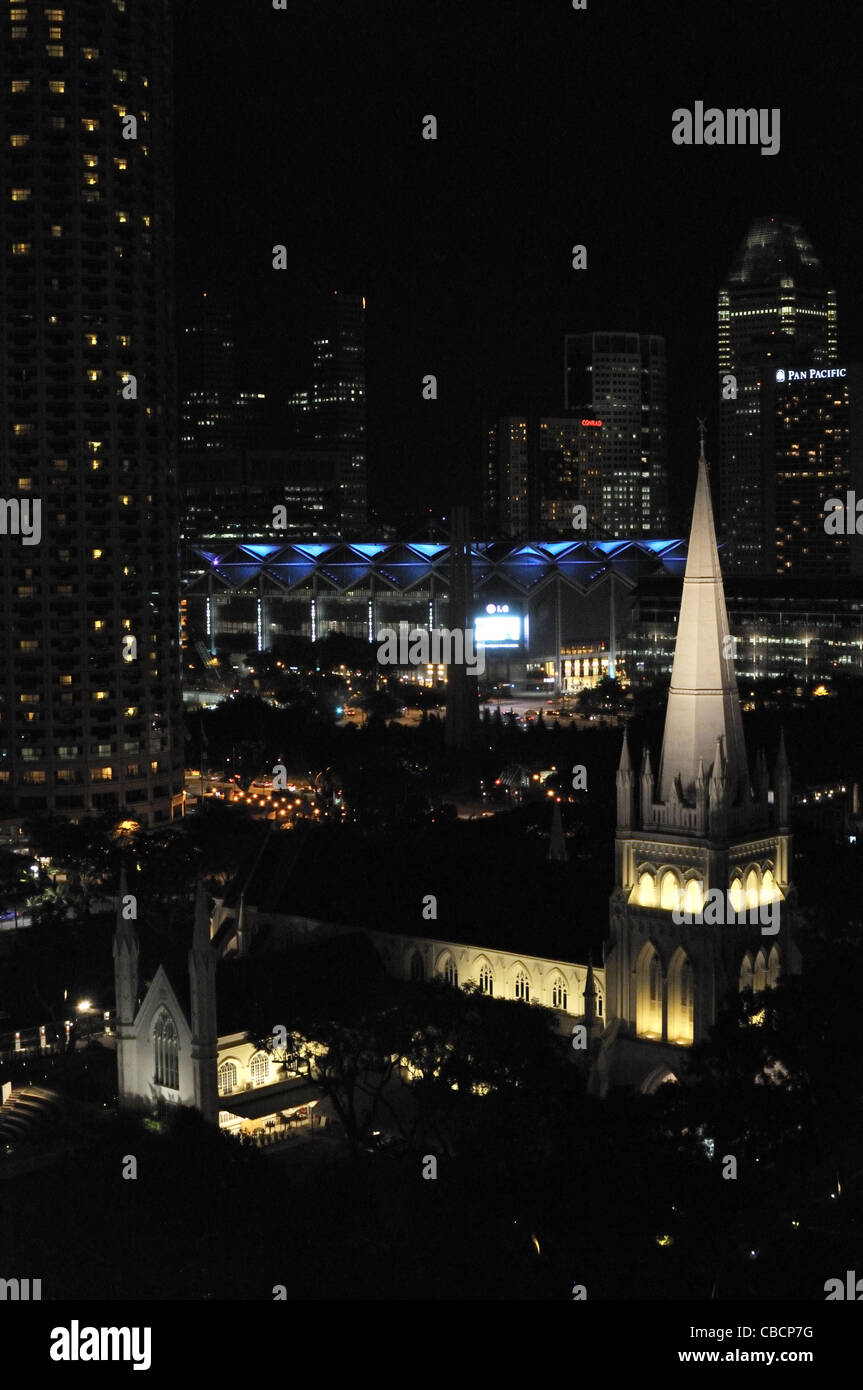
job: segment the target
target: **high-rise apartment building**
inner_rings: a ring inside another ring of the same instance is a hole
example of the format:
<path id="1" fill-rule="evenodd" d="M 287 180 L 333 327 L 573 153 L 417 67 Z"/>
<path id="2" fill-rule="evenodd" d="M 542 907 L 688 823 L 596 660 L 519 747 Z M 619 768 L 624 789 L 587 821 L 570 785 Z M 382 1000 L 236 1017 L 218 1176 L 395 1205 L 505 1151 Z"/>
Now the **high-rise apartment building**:
<path id="1" fill-rule="evenodd" d="M 0 430 L 0 800 L 15 814 L 55 812 L 75 818 L 108 811 L 149 825 L 181 813 L 183 796 L 175 434 L 176 424 L 172 259 L 171 8 L 167 0 L 78 0 L 59 6 L 6 6 L 0 18 L 0 101 L 3 105 L 0 210 Z"/>
<path id="2" fill-rule="evenodd" d="M 771 464 L 765 464 L 762 386 L 778 366 L 828 368 L 837 361 L 837 321 L 835 292 L 828 287 L 823 268 L 806 233 L 795 220 L 779 217 L 763 217 L 753 221 L 718 296 L 720 451 L 720 529 L 725 538 L 724 562 L 729 573 L 773 573 L 772 546 L 765 541 L 764 521 L 769 505 Z"/>
<path id="3" fill-rule="evenodd" d="M 341 525 L 344 535 L 361 534 L 366 526 L 368 514 L 367 488 L 365 340 L 365 300 L 362 296 L 335 291 L 315 298 L 312 316 L 312 373 L 309 385 L 289 396 L 288 404 L 296 434 L 303 444 L 340 454 Z"/>
<path id="4" fill-rule="evenodd" d="M 766 372 L 761 392 L 765 490 L 764 495 L 765 573 L 829 577 L 863 572 L 863 552 L 856 535 L 825 530 L 825 502 L 837 498 L 845 505 L 848 491 L 863 499 L 863 366 L 852 363 L 827 368 L 799 367 L 790 362 Z"/>
<path id="5" fill-rule="evenodd" d="M 668 525 L 667 384 L 665 339 L 661 336 L 619 332 L 596 332 L 565 335 L 565 407 L 569 413 L 597 422 L 590 452 L 599 471 L 599 525 L 602 533 L 619 536 L 665 533 Z"/>

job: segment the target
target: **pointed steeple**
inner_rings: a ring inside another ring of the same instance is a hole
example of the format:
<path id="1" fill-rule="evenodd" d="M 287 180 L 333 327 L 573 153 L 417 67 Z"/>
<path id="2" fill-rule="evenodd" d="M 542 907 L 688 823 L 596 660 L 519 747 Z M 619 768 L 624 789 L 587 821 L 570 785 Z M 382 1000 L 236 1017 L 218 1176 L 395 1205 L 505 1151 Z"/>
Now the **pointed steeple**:
<path id="1" fill-rule="evenodd" d="M 652 765 L 649 748 L 645 745 L 643 754 L 640 778 L 641 786 L 640 806 L 641 822 L 645 826 L 649 823 L 653 801 L 654 791 L 654 782 Z"/>
<path id="2" fill-rule="evenodd" d="M 634 824 L 634 807 L 633 800 L 634 774 L 630 754 L 628 739 L 628 729 L 625 725 L 623 742 L 618 770 L 616 775 L 617 795 L 617 821 L 618 829 L 632 828 Z"/>
<path id="3" fill-rule="evenodd" d="M 707 764 L 714 762 L 716 739 L 721 737 L 724 747 L 726 780 L 731 789 L 748 784 L 742 722 L 732 655 L 733 643 L 730 633 L 716 540 L 702 425 L 698 475 L 667 710 L 657 793 L 658 802 L 670 801 L 674 780 L 679 773 L 684 797 L 693 799 L 700 758 Z M 714 766 L 711 781 L 719 775 L 719 768 Z"/>
<path id="4" fill-rule="evenodd" d="M 133 1109 L 137 1099 L 135 1054 L 136 1044 L 135 1019 L 138 1011 L 139 957 L 139 943 L 135 921 L 137 904 L 134 896 L 127 893 L 128 883 L 125 855 L 121 861 L 115 929 L 113 943 L 115 994 L 115 1026 L 118 1092 L 118 1101 L 121 1109 Z"/>
<path id="5" fill-rule="evenodd" d="M 203 882 L 200 878 L 196 886 L 192 945 L 188 955 L 191 1013 L 192 1049 L 191 1057 L 194 1085 L 195 1105 L 207 1121 L 215 1124 L 218 1118 L 217 1067 L 218 1044 L 216 998 L 216 959 L 211 942 L 208 904 Z"/>
<path id="6" fill-rule="evenodd" d="M 786 750 L 784 735 L 784 729 L 781 729 L 776 763 L 774 773 L 776 813 L 777 822 L 780 828 L 786 828 L 790 825 L 791 813 L 791 773 Z"/>

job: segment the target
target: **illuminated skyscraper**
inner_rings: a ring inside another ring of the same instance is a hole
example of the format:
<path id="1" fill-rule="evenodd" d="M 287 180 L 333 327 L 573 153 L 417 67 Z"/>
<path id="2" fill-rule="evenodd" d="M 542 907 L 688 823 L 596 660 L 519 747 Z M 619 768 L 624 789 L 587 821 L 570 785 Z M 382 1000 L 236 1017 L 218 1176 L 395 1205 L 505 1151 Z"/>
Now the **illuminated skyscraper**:
<path id="1" fill-rule="evenodd" d="M 335 291 L 316 298 L 312 318 L 313 359 L 310 386 L 292 394 L 288 403 L 298 438 L 304 443 L 328 453 L 335 451 L 340 457 L 341 527 L 344 535 L 362 534 L 367 523 L 366 398 L 365 357 L 365 299 L 361 296 Z"/>
<path id="2" fill-rule="evenodd" d="M 594 468 L 598 466 L 599 524 L 602 533 L 617 536 L 665 533 L 668 525 L 667 384 L 665 340 L 662 336 L 633 333 L 597 332 L 565 335 L 565 409 L 600 424 L 592 427 L 598 436 L 589 443 Z"/>
<path id="3" fill-rule="evenodd" d="M 779 365 L 830 367 L 837 359 L 836 292 L 828 288 L 822 266 L 803 228 L 792 219 L 763 217 L 752 223 L 718 298 L 720 453 L 720 529 L 726 540 L 724 563 L 729 574 L 774 572 L 771 545 L 765 540 L 765 518 L 769 510 L 772 464 L 765 459 L 762 386 Z"/>
<path id="4" fill-rule="evenodd" d="M 863 498 L 863 368 L 858 364 L 843 364 L 834 368 L 778 367 L 766 374 L 762 392 L 765 475 L 765 573 L 832 576 L 863 572 L 863 551 L 855 535 L 825 531 L 825 502 L 838 497 L 844 505 L 848 489 Z"/>
<path id="5" fill-rule="evenodd" d="M 2 191 L 0 198 L 0 300 L 4 325 L 0 353 L 0 500 L 0 567 L 0 798 L 8 810 L 69 815 L 116 812 L 150 825 L 182 812 L 182 733 L 179 656 L 172 234 L 171 6 L 165 0 L 76 0 L 63 7 L 7 6 L 0 20 L 0 100 L 3 104 Z M 27 502 L 40 518 L 39 535 L 14 532 Z"/>

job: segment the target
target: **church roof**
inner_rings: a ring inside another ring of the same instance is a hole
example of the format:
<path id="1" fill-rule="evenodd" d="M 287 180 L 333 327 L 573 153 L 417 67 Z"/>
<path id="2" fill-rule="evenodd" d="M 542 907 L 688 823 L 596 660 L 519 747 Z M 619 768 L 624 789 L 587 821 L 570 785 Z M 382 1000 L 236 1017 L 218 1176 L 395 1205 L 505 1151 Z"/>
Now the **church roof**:
<path id="1" fill-rule="evenodd" d="M 684 795 L 691 796 L 701 761 L 706 772 L 715 759 L 717 739 L 721 737 L 728 782 L 732 790 L 747 768 L 745 746 L 725 598 L 715 532 L 708 469 L 702 441 L 692 522 L 665 724 L 657 794 L 658 802 L 668 802 L 675 777 L 679 774 Z"/>

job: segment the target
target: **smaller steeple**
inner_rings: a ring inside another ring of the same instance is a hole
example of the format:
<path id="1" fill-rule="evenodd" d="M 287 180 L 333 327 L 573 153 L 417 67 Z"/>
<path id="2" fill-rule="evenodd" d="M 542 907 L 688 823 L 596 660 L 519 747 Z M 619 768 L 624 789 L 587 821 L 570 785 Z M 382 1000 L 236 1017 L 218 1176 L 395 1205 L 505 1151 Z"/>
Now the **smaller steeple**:
<path id="1" fill-rule="evenodd" d="M 777 826 L 781 830 L 786 830 L 790 827 L 791 815 L 791 777 L 790 766 L 788 762 L 783 728 L 781 730 L 774 776 Z"/>
<path id="2" fill-rule="evenodd" d="M 138 976 L 139 942 L 135 925 L 136 899 L 127 893 L 128 881 L 125 855 L 121 861 L 115 929 L 112 950 L 114 962 L 115 997 L 115 1026 L 118 1090 L 118 1101 L 121 1109 L 131 1108 L 135 1103 L 135 1057 L 136 1037 L 134 1025 L 138 1010 Z"/>
<path id="3" fill-rule="evenodd" d="M 619 766 L 616 776 L 617 794 L 617 823 L 618 829 L 628 829 L 634 827 L 634 810 L 633 797 L 634 775 L 631 760 L 628 739 L 628 727 L 625 726 Z"/>
<path id="4" fill-rule="evenodd" d="M 188 957 L 191 1011 L 192 1051 L 191 1056 L 194 1080 L 195 1105 L 207 1121 L 216 1124 L 218 1119 L 217 1061 L 218 1051 L 216 996 L 216 957 L 211 943 L 209 911 L 203 881 L 199 879 L 196 886 L 192 945 Z"/>
<path id="5" fill-rule="evenodd" d="M 641 784 L 641 826 L 647 826 L 650 822 L 653 802 L 654 786 L 654 780 L 649 747 L 645 745 L 640 776 Z"/>
<path id="6" fill-rule="evenodd" d="M 596 1020 L 596 1002 L 597 992 L 592 963 L 592 953 L 590 953 L 588 963 L 584 996 L 584 1017 L 589 1037 Z"/>

